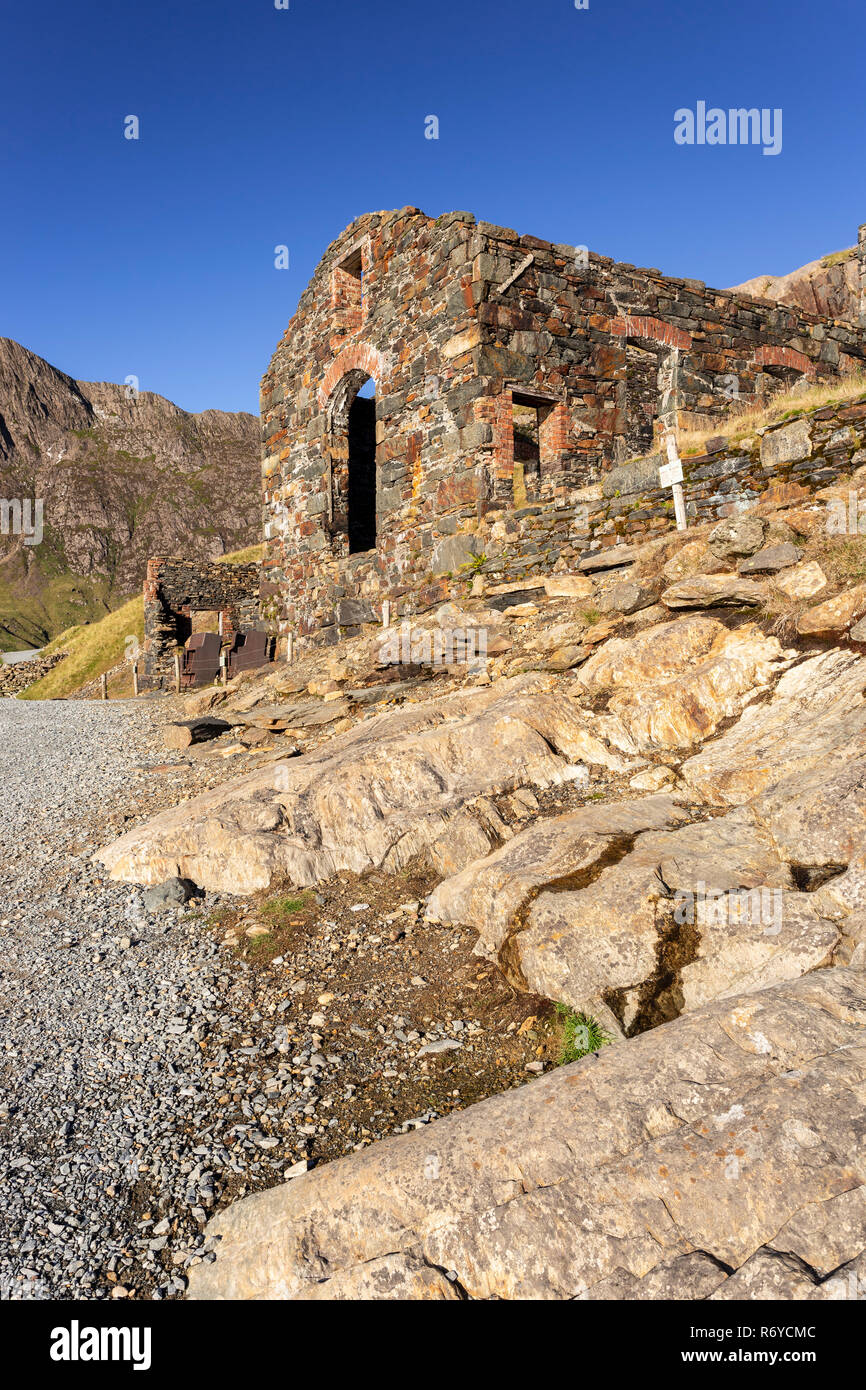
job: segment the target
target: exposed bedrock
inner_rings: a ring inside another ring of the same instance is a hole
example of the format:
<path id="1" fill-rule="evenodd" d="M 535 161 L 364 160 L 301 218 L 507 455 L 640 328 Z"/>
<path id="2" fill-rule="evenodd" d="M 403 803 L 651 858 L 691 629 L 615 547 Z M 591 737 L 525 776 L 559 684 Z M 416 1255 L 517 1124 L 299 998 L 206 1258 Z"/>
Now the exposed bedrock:
<path id="1" fill-rule="evenodd" d="M 393 1138 L 231 1206 L 209 1223 L 208 1235 L 218 1238 L 216 1261 L 192 1270 L 189 1295 L 194 1299 L 519 1298 L 843 1298 L 866 1270 L 866 1214 L 862 1090 L 866 1077 L 866 975 L 837 968 L 707 1006 L 684 1018 L 404 1136 Z"/>

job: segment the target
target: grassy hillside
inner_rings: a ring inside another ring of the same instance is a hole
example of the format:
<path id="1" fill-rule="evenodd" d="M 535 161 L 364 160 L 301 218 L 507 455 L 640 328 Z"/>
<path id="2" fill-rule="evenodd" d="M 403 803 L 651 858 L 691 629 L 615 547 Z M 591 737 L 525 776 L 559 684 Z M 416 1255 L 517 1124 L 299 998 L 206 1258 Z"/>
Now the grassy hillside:
<path id="1" fill-rule="evenodd" d="M 128 598 L 128 593 L 118 593 L 105 575 L 82 577 L 66 572 L 54 572 L 32 559 L 32 553 L 22 548 L 0 559 L 0 652 L 41 647 L 50 634 L 97 621 Z"/>
<path id="2" fill-rule="evenodd" d="M 130 638 L 142 644 L 144 633 L 143 598 L 139 595 L 98 621 L 73 627 L 59 635 L 43 651 L 47 655 L 66 650 L 67 656 L 45 676 L 17 698 L 39 700 L 65 698 L 124 662 L 130 649 Z M 132 695 L 131 665 L 127 662 L 122 671 L 109 679 L 109 695 L 115 699 Z M 251 563 L 264 557 L 264 545 L 257 545 L 221 557 L 221 563 Z"/>
<path id="3" fill-rule="evenodd" d="M 68 629 L 46 647 L 43 653 L 48 655 L 64 650 L 69 654 L 45 676 L 20 695 L 20 699 L 53 699 L 68 696 L 123 661 L 127 652 L 127 639 L 134 638 L 141 644 L 144 633 L 143 598 L 139 595 L 97 622 Z M 131 670 L 125 673 L 124 685 L 128 685 L 131 694 Z"/>

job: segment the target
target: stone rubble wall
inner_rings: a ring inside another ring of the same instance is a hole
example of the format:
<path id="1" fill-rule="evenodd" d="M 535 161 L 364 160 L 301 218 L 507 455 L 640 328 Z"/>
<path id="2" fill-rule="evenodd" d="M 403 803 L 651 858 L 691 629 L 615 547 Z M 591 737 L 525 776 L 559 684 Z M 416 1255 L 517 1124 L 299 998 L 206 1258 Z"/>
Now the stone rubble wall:
<path id="1" fill-rule="evenodd" d="M 239 564 L 190 561 L 176 558 L 156 557 L 149 560 L 144 589 L 144 670 L 141 680 L 141 688 L 164 688 L 174 679 L 174 655 L 183 638 L 181 619 L 196 611 L 215 611 L 223 614 L 223 634 L 227 639 L 237 630 L 263 627 L 260 600 L 261 569 L 257 563 Z"/>
<path id="2" fill-rule="evenodd" d="M 274 631 L 327 642 L 375 615 L 385 597 L 404 607 L 442 588 L 441 576 L 477 562 L 487 543 L 514 548 L 520 564 L 541 567 L 568 558 L 600 536 L 666 525 L 666 498 L 651 495 L 626 518 L 611 501 L 594 512 L 585 536 L 577 531 L 602 479 L 623 462 L 645 413 L 654 361 L 659 393 L 657 420 L 689 428 L 729 412 L 732 392 L 742 399 L 760 398 L 799 378 L 814 381 L 847 373 L 866 362 L 863 335 L 856 326 L 624 264 L 453 213 L 433 220 L 414 208 L 361 216 L 328 248 L 262 380 L 264 520 L 268 550 L 262 581 L 262 611 Z M 349 406 L 366 376 L 376 381 L 377 549 L 350 555 L 346 513 Z M 540 470 L 528 485 L 514 459 L 512 410 L 528 401 L 538 411 Z M 696 515 L 736 487 L 711 472 L 719 461 L 712 457 L 694 477 Z M 749 463 L 734 470 L 746 493 L 754 490 Z"/>
<path id="3" fill-rule="evenodd" d="M 759 435 L 730 446 L 723 436 L 712 442 L 708 452 L 683 458 L 684 484 L 688 518 L 691 524 L 720 520 L 764 501 L 803 501 L 866 463 L 866 393 L 861 399 L 819 409 L 772 426 Z M 662 459 L 657 456 L 618 471 L 616 492 L 606 485 L 615 475 L 605 480 L 601 502 L 591 504 L 584 538 L 595 544 L 612 544 L 623 539 L 639 541 L 674 525 L 670 489 L 648 486 Z"/>

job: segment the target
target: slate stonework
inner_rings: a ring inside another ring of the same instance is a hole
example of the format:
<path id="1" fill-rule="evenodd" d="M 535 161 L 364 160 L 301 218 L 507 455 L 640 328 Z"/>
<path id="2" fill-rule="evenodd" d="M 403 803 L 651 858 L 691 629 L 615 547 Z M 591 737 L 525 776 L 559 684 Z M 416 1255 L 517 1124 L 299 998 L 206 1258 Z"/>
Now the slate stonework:
<path id="1" fill-rule="evenodd" d="M 864 336 L 859 327 L 625 264 L 483 222 L 462 211 L 434 219 L 409 208 L 361 216 L 328 248 L 261 382 L 266 556 L 261 588 L 262 611 L 274 630 L 327 641 L 354 629 L 388 597 L 398 610 L 433 601 L 448 583 L 433 572 L 444 539 L 470 534 L 464 570 L 486 554 L 485 544 L 512 550 L 511 568 L 547 568 L 587 546 L 670 525 L 668 496 L 657 491 L 626 507 L 599 497 L 599 481 L 657 438 L 660 424 L 701 425 L 729 412 L 734 391 L 740 399 L 758 399 L 796 381 L 832 378 L 865 364 Z M 711 457 L 686 469 L 693 515 L 715 514 L 766 486 L 767 470 L 745 457 L 740 463 Z M 537 420 L 537 442 L 521 437 L 515 453 L 514 407 Z M 375 407 L 355 401 L 367 377 L 375 382 Z"/>

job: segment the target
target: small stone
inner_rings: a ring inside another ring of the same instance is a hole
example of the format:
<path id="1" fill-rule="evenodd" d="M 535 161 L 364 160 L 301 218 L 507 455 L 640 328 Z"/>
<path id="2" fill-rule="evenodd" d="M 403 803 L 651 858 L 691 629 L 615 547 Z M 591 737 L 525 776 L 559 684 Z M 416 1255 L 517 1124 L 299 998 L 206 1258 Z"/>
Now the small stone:
<path id="1" fill-rule="evenodd" d="M 143 897 L 144 907 L 147 912 L 153 913 L 163 908 L 183 906 L 193 897 L 200 894 L 198 888 L 191 880 L 174 876 L 157 886 L 153 886 L 145 890 Z"/>
<path id="2" fill-rule="evenodd" d="M 457 1050 L 462 1047 L 462 1043 L 453 1039 L 441 1039 L 428 1044 L 421 1048 L 416 1055 L 418 1058 L 430 1055 L 437 1055 L 448 1051 Z"/>

